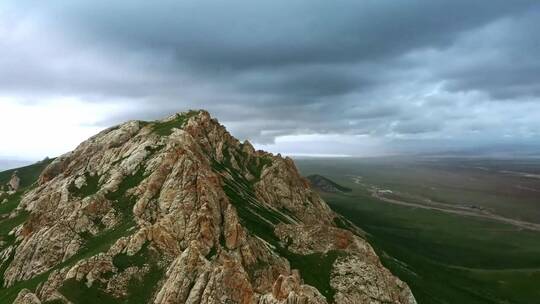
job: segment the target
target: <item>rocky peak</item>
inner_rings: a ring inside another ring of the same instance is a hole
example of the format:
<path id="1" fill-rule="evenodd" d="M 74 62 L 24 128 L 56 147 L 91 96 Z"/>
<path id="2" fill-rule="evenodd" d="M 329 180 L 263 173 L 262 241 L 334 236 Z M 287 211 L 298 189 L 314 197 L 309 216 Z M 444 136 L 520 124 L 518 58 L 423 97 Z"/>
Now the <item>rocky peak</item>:
<path id="1" fill-rule="evenodd" d="M 73 151 L 55 159 L 42 173 L 34 187 L 26 192 L 9 217 L 18 219 L 0 247 L 0 271 L 3 281 L 0 303 L 87 303 L 89 298 L 111 303 L 415 303 L 408 287 L 382 266 L 373 250 L 352 225 L 347 230 L 336 227 L 337 216 L 300 175 L 291 159 L 256 150 L 248 141 L 241 143 L 205 111 L 190 111 L 152 122 L 132 121 L 105 130 L 83 142 Z"/>

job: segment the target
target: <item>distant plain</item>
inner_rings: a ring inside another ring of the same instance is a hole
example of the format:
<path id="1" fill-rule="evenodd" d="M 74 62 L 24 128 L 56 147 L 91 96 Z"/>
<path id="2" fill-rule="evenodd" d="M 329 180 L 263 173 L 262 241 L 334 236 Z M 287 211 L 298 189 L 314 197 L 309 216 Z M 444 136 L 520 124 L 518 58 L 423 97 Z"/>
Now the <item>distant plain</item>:
<path id="1" fill-rule="evenodd" d="M 303 158 L 295 160 L 303 175 L 320 174 L 354 191 L 346 193 L 321 193 L 324 198 L 334 210 L 344 215 L 368 233 L 368 237 L 387 267 L 410 285 L 419 303 L 537 303 L 540 298 L 540 207 L 540 159 L 427 158 Z"/>

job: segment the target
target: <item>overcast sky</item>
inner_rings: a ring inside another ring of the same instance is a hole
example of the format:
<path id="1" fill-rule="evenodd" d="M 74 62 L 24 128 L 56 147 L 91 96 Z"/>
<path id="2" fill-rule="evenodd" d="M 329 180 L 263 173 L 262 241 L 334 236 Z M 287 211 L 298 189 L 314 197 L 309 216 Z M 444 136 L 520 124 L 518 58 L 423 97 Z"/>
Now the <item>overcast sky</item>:
<path id="1" fill-rule="evenodd" d="M 81 141 L 104 128 L 131 119 L 156 119 L 191 108 L 206 108 L 241 139 L 249 139 L 261 148 L 289 154 L 370 155 L 465 149 L 495 145 L 532 144 L 540 142 L 540 2 L 515 0 L 362 0 L 340 1 L 317 0 L 255 1 L 89 1 L 45 1 L 1 0 L 0 5 L 0 158 L 34 159 L 61 154 L 72 149 Z"/>

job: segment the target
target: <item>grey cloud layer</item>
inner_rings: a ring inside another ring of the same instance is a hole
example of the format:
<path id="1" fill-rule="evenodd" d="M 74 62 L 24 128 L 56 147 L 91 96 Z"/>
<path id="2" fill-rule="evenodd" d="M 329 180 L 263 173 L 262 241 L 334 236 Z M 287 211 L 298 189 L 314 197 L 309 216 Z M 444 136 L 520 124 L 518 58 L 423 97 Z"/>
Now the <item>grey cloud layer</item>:
<path id="1" fill-rule="evenodd" d="M 13 1 L 0 4 L 0 71 L 0 93 L 39 103 L 39 96 L 78 96 L 88 102 L 113 102 L 126 104 L 126 112 L 119 116 L 103 117 L 104 125 L 130 118 L 154 118 L 191 107 L 209 109 L 230 126 L 237 135 L 266 143 L 281 135 L 318 133 L 363 134 L 395 141 L 452 138 L 454 142 L 478 139 L 485 141 L 511 137 L 537 140 L 540 123 L 540 34 L 540 6 L 537 1 L 506 0 L 336 1 L 311 0 L 303 1 L 116 1 Z"/>

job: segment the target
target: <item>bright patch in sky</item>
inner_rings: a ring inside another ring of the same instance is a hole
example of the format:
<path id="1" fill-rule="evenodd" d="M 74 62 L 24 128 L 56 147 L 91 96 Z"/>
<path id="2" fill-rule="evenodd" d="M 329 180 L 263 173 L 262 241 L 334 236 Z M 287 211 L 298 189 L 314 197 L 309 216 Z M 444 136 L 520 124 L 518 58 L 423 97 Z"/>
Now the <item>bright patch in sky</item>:
<path id="1" fill-rule="evenodd" d="M 4 158 L 29 159 L 36 160 L 48 156 L 54 157 L 74 149 L 79 143 L 100 131 L 104 127 L 96 125 L 100 118 L 107 114 L 118 110 L 118 106 L 89 104 L 70 98 L 56 98 L 50 101 L 37 103 L 23 102 L 7 97 L 0 97 L 0 109 L 1 113 L 0 126 L 1 134 L 0 157 Z"/>
<path id="2" fill-rule="evenodd" d="M 361 135 L 324 134 L 313 134 L 309 135 L 290 135 L 280 136 L 276 138 L 274 143 L 268 144 L 263 144 L 255 145 L 256 148 L 275 153 L 281 153 L 288 156 L 325 157 L 371 156 L 376 155 L 382 156 L 388 153 L 384 149 L 383 141 L 379 139 Z"/>

